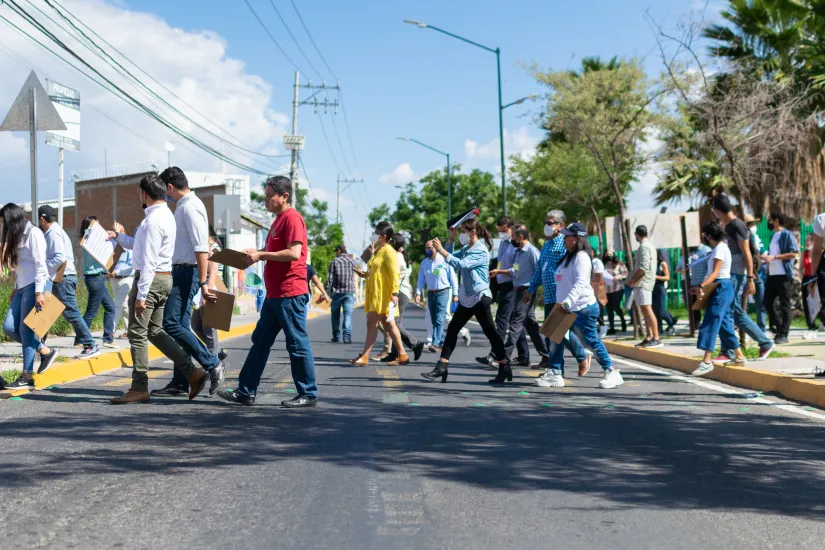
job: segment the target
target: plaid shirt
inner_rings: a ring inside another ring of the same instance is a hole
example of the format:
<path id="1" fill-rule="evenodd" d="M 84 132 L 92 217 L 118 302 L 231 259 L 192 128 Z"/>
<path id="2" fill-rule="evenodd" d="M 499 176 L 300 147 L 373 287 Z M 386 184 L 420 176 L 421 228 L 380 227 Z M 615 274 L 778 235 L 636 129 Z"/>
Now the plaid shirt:
<path id="1" fill-rule="evenodd" d="M 332 260 L 329 266 L 326 286 L 327 290 L 330 294 L 355 294 L 355 286 L 353 270 L 355 266 L 353 259 L 347 255 L 341 255 Z"/>
<path id="2" fill-rule="evenodd" d="M 542 249 L 537 267 L 529 286 L 528 291 L 534 295 L 539 286 L 544 286 L 544 304 L 551 304 L 556 302 L 556 289 L 555 276 L 559 264 L 567 252 L 564 246 L 564 237 L 560 234 L 554 238 L 546 241 Z"/>

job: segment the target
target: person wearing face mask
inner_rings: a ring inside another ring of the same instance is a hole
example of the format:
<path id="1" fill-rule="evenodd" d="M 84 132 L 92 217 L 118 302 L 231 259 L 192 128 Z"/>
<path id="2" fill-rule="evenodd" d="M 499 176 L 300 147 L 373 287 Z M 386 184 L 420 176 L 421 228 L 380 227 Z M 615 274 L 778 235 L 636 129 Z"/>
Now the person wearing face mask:
<path id="1" fill-rule="evenodd" d="M 111 400 L 111 404 L 124 404 L 148 402 L 150 398 L 148 385 L 149 355 L 149 341 L 173 362 L 175 370 L 181 370 L 189 385 L 189 400 L 193 399 L 201 392 L 209 378 L 206 372 L 195 367 L 188 354 L 162 327 L 165 306 L 172 289 L 172 260 L 175 246 L 176 226 L 173 215 L 166 203 L 165 183 L 154 173 L 142 178 L 139 185 L 140 202 L 145 206 L 144 218 L 135 234 L 134 238 L 119 232 L 109 231 L 109 239 L 117 241 L 124 249 L 132 250 L 135 277 L 128 304 L 129 316 L 128 333 L 133 365 L 132 381 L 130 389 L 122 395 Z"/>
<path id="2" fill-rule="evenodd" d="M 448 264 L 455 268 L 461 281 L 458 299 L 459 304 L 447 329 L 447 333 L 439 360 L 432 371 L 420 374 L 426 379 L 433 381 L 439 379 L 443 382 L 447 381 L 449 360 L 456 345 L 459 332 L 474 315 L 492 347 L 494 357 L 498 364 L 498 375 L 487 382 L 494 384 L 502 384 L 513 379 L 510 363 L 505 356 L 504 343 L 494 324 L 491 309 L 492 298 L 489 286 L 489 251 L 493 248 L 487 230 L 475 219 L 475 215 L 468 215 L 458 226 L 450 228 L 450 240 L 444 248 L 438 238 L 432 240 L 434 251 L 441 255 Z M 455 236 L 460 227 L 459 241 L 462 247 L 458 252 L 451 253 Z"/>
<path id="3" fill-rule="evenodd" d="M 398 262 L 397 252 L 389 243 L 394 234 L 394 230 L 389 222 L 383 221 L 377 224 L 371 237 L 374 253 L 368 264 L 366 287 L 365 312 L 367 316 L 367 333 L 365 343 L 361 353 L 355 358 L 350 360 L 351 364 L 358 366 L 367 366 L 369 362 L 369 353 L 377 338 L 380 323 L 389 332 L 393 344 L 398 353 L 398 357 L 387 365 L 409 365 L 410 360 L 404 349 L 400 333 L 394 319 L 398 313 L 401 278 Z"/>
<path id="4" fill-rule="evenodd" d="M 592 250 L 588 242 L 586 229 L 582 223 L 573 223 L 562 230 L 566 253 L 559 264 L 556 274 L 556 304 L 568 312 L 577 313 L 572 329 L 594 352 L 599 363 L 603 369 L 603 377 L 599 383 L 602 389 L 613 389 L 623 384 L 623 380 L 618 370 L 613 367 L 610 357 L 599 336 L 597 319 L 599 315 L 599 307 L 592 284 Z M 539 387 L 564 388 L 564 381 L 561 370 L 564 350 L 561 346 L 556 346 L 551 353 L 549 361 L 550 377 L 540 378 L 536 382 Z M 578 376 L 585 376 L 590 368 L 580 368 Z"/>
<path id="5" fill-rule="evenodd" d="M 420 304 L 423 291 L 427 288 L 427 307 L 433 329 L 432 343 L 428 349 L 432 352 L 440 352 L 445 338 L 444 330 L 451 290 L 454 302 L 458 300 L 458 281 L 453 272 L 441 256 L 435 254 L 432 240 L 425 242 L 425 259 L 420 263 L 415 300 L 416 304 Z"/>
<path id="6" fill-rule="evenodd" d="M 793 264 L 799 253 L 797 242 L 792 232 L 785 228 L 787 220 L 784 214 L 777 212 L 771 212 L 769 216 L 769 227 L 774 233 L 770 244 L 768 253 L 762 256 L 762 260 L 768 265 L 768 277 L 765 290 L 764 304 L 769 316 L 771 325 L 776 328 L 775 344 L 787 344 L 792 316 L 791 294 L 794 276 L 793 271 Z M 774 307 L 778 299 L 779 305 Z"/>
<path id="7" fill-rule="evenodd" d="M 294 399 L 281 401 L 281 406 L 289 408 L 304 408 L 316 406 L 318 394 L 313 354 L 306 326 L 307 311 L 311 297 L 307 280 L 307 263 L 308 249 L 306 224 L 300 213 L 291 206 L 293 192 L 292 181 L 286 176 L 275 176 L 268 179 L 265 186 L 266 209 L 276 216 L 269 231 L 263 250 L 245 249 L 246 263 L 250 266 L 261 260 L 265 262 L 264 273 L 266 296 L 258 321 L 251 337 L 252 344 L 239 376 L 237 389 L 218 392 L 219 397 L 233 404 L 250 406 L 255 404 L 257 391 L 272 348 L 279 333 L 283 332 L 290 361 L 291 371 L 297 394 Z"/>
<path id="8" fill-rule="evenodd" d="M 218 299 L 209 287 L 208 275 L 209 247 L 209 223 L 205 207 L 199 197 L 190 189 L 184 172 L 179 167 L 169 167 L 159 175 L 166 186 L 167 200 L 175 204 L 176 233 L 172 272 L 173 285 L 164 311 L 163 328 L 187 353 L 209 373 L 210 381 L 209 394 L 214 395 L 223 383 L 227 364 L 208 348 L 191 329 L 191 319 L 193 307 L 193 300 L 200 290 L 203 301 L 214 302 Z M 186 377 L 178 370 L 167 386 L 152 392 L 154 397 L 171 397 L 187 394 L 189 389 Z"/>
<path id="9" fill-rule="evenodd" d="M 544 232 L 546 239 L 539 258 L 538 264 L 531 280 L 527 291 L 521 301 L 525 303 L 532 301 L 538 287 L 543 286 L 544 290 L 544 301 L 545 317 L 550 314 L 556 302 L 556 271 L 561 260 L 566 254 L 562 233 L 567 219 L 563 211 L 553 210 L 547 214 Z M 591 354 L 585 351 L 575 334 L 570 333 L 569 338 L 565 338 L 564 345 L 576 359 L 580 369 L 590 369 Z M 548 362 L 548 356 L 543 356 L 540 363 L 532 367 L 533 370 L 545 370 L 543 377 L 549 377 Z M 545 348 L 552 354 L 554 344 L 549 339 L 545 339 Z M 562 364 L 562 376 L 565 371 Z"/>

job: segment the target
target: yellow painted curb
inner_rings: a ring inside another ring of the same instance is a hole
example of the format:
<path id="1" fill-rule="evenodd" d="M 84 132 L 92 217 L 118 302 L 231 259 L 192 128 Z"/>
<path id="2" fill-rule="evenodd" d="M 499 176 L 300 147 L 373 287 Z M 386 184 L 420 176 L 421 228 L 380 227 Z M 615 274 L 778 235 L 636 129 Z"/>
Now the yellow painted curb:
<path id="1" fill-rule="evenodd" d="M 713 371 L 703 377 L 712 379 L 732 385 L 764 392 L 774 392 L 788 399 L 825 408 L 825 381 L 797 378 L 792 376 L 744 367 L 726 366 L 716 363 Z M 631 345 L 613 342 L 604 342 L 609 353 L 647 363 L 684 372 L 690 374 L 698 365 L 697 359 L 680 354 L 655 349 L 649 350 L 637 348 Z"/>

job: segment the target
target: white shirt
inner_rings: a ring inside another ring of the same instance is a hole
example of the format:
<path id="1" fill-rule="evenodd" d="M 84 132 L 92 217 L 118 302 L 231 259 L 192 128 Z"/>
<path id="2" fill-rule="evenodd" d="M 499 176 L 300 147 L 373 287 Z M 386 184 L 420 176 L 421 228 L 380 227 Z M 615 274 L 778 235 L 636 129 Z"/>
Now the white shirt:
<path id="1" fill-rule="evenodd" d="M 54 280 L 58 269 L 64 262 L 67 264 L 63 276 L 76 275 L 72 242 L 69 237 L 60 225 L 55 221 L 45 233 L 46 251 L 46 262 L 50 279 Z"/>
<path id="2" fill-rule="evenodd" d="M 176 202 L 176 208 L 174 214 L 174 219 L 177 227 L 177 231 L 174 241 L 174 252 L 172 260 L 172 264 L 196 264 L 195 252 L 208 253 L 209 249 L 208 236 L 208 219 L 205 207 L 202 202 L 192 190 Z"/>
<path id="3" fill-rule="evenodd" d="M 596 302 L 595 294 L 591 284 L 592 260 L 586 252 L 580 251 L 572 261 L 566 266 L 566 260 L 562 260 L 558 267 L 556 274 L 556 302 L 565 304 L 570 312 L 576 312 Z"/>
<path id="4" fill-rule="evenodd" d="M 816 216 L 813 221 L 813 233 L 818 236 L 825 238 L 825 212 Z"/>
<path id="5" fill-rule="evenodd" d="M 176 227 L 174 215 L 165 203 L 146 207 L 145 216 L 133 238 L 123 234 L 118 234 L 117 241 L 123 248 L 132 250 L 132 264 L 135 270 L 141 272 L 137 286 L 137 300 L 145 300 L 147 296 L 156 272 L 169 272 L 172 268 L 172 259 L 176 237 Z"/>
<path id="6" fill-rule="evenodd" d="M 33 283 L 35 284 L 35 292 L 42 293 L 50 276 L 46 264 L 46 242 L 42 231 L 28 221 L 18 248 L 18 261 L 15 267 L 16 279 L 15 289 L 21 289 Z"/>
<path id="7" fill-rule="evenodd" d="M 730 279 L 731 275 L 732 258 L 730 249 L 726 242 L 721 241 L 713 251 L 707 261 L 708 265 L 708 274 L 712 273 L 714 268 L 715 260 L 718 259 L 722 260 L 722 267 L 716 279 Z M 696 284 L 699 284 L 703 281 L 696 281 Z"/>
<path id="8" fill-rule="evenodd" d="M 768 274 L 772 276 L 775 275 L 786 275 L 783 260 L 772 260 L 769 264 L 769 270 Z M 779 242 L 780 240 L 780 232 L 776 232 L 772 236 L 769 249 L 769 255 L 774 256 L 781 254 L 781 250 Z"/>
<path id="9" fill-rule="evenodd" d="M 594 258 L 592 261 L 592 273 L 594 274 L 598 274 L 600 273 L 604 274 L 604 265 L 602 261 L 598 258 Z M 612 280 L 612 275 L 611 278 Z"/>
<path id="10" fill-rule="evenodd" d="M 400 287 L 399 292 L 410 298 L 413 296 L 411 287 L 410 278 L 412 271 L 412 266 L 407 264 L 402 252 L 397 252 L 398 264 L 400 275 Z"/>

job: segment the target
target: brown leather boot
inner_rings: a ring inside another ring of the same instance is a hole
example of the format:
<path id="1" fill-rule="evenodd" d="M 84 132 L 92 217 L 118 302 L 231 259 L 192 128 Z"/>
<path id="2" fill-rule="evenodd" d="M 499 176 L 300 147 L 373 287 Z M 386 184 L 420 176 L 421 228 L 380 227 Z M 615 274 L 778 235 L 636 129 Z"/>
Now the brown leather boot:
<path id="1" fill-rule="evenodd" d="M 548 357 L 544 356 L 543 356 L 541 360 L 538 364 L 532 366 L 530 370 L 547 370 L 549 361 Z"/>
<path id="2" fill-rule="evenodd" d="M 401 366 L 410 364 L 410 359 L 407 354 L 403 354 L 398 356 L 398 358 L 394 360 L 387 363 L 388 366 Z"/>
<path id="3" fill-rule="evenodd" d="M 189 400 L 193 400 L 204 388 L 209 378 L 208 374 L 204 371 L 198 368 L 188 379 L 190 387 L 189 396 Z"/>
<path id="4" fill-rule="evenodd" d="M 111 399 L 110 404 L 125 404 L 146 403 L 150 401 L 150 397 L 148 392 L 143 392 L 132 390 L 131 389 L 122 395 Z"/>

